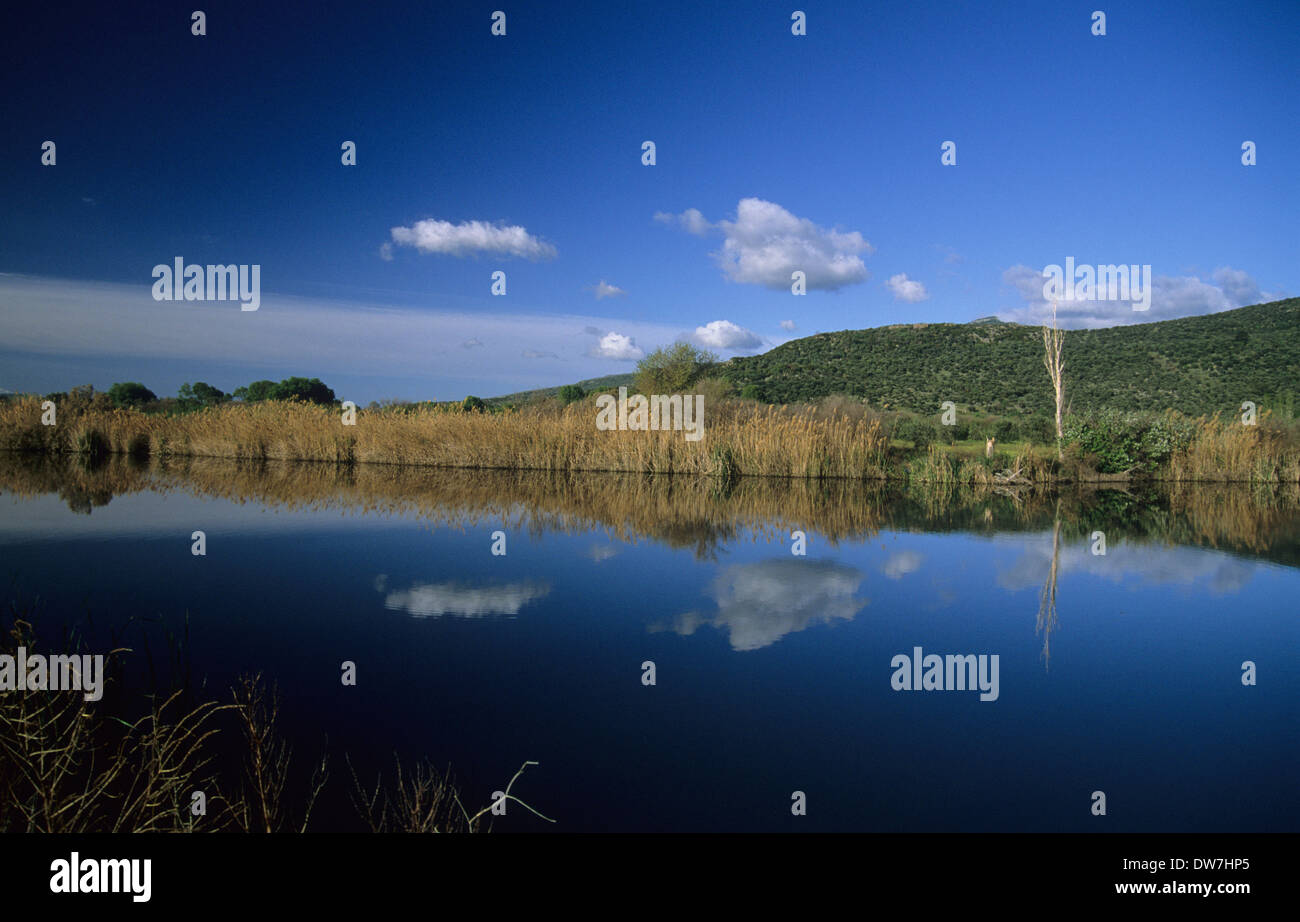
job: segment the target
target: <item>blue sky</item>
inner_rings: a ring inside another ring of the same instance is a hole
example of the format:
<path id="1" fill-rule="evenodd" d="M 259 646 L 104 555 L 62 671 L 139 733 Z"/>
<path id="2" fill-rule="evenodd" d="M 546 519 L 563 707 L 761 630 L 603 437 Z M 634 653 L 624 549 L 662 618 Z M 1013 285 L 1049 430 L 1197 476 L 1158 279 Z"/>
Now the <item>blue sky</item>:
<path id="1" fill-rule="evenodd" d="M 639 355 L 684 336 L 727 356 L 751 353 L 812 332 L 904 322 L 963 322 L 989 314 L 1030 322 L 1042 319 L 1041 269 L 1073 257 L 1078 263 L 1151 265 L 1155 282 L 1150 312 L 1107 301 L 1065 305 L 1066 326 L 1113 325 L 1215 311 L 1299 293 L 1300 4 L 1236 3 L 576 4 L 495 1 L 481 4 L 206 4 L 207 35 L 191 36 L 190 10 L 166 4 L 7 13 L 9 85 L 0 154 L 0 389 L 43 391 L 137 379 L 168 395 L 184 380 L 205 380 L 227 390 L 259 377 L 320 376 L 346 399 L 482 396 L 630 370 Z M 153 266 L 185 262 L 260 265 L 261 305 L 255 313 L 230 302 L 153 300 Z M 808 294 L 792 295 L 788 279 L 792 265 L 807 269 Z M 791 35 L 791 10 L 807 12 L 807 36 Z M 506 272 L 506 295 L 490 295 L 492 271 Z M 342 166 L 340 145 L 356 142 L 357 166 Z M 942 142 L 956 142 L 957 165 L 940 164 Z M 491 36 L 491 14 L 506 12 L 506 36 Z M 56 141 L 56 165 L 40 164 L 43 141 Z M 1106 36 L 1090 33 L 1095 8 L 1106 12 Z M 1258 164 L 1242 166 L 1242 142 L 1256 143 Z M 642 165 L 643 141 L 656 143 L 656 165 Z"/>

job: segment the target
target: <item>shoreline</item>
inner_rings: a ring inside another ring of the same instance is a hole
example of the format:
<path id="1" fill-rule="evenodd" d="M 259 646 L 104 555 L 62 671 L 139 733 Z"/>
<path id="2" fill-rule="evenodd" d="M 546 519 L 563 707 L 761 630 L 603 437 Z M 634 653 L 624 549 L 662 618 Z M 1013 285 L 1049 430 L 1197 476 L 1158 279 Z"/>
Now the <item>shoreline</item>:
<path id="1" fill-rule="evenodd" d="M 339 411 L 333 407 L 295 402 L 228 404 L 181 415 L 160 416 L 129 409 L 45 402 L 25 398 L 0 404 L 0 451 L 51 457 L 195 458 L 470 470 L 693 475 L 729 480 L 738 477 L 981 485 L 1006 488 L 1038 484 L 1221 483 L 1300 483 L 1300 443 L 1292 429 L 1166 414 L 1127 418 L 1129 427 L 1085 416 L 1067 432 L 1059 459 L 1056 445 L 1024 440 L 994 446 L 990 454 L 975 440 L 921 443 L 896 436 L 886 425 L 894 421 L 861 409 L 856 413 L 735 401 L 714 408 L 702 439 L 693 442 L 674 430 L 600 430 L 594 408 L 586 402 L 489 413 L 444 409 Z"/>

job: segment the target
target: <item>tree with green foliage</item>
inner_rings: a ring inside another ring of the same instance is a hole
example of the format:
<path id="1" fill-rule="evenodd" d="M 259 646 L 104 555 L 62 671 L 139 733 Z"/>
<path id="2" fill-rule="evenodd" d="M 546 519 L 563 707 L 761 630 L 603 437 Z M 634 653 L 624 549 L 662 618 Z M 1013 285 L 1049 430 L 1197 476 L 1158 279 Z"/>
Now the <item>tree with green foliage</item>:
<path id="1" fill-rule="evenodd" d="M 323 405 L 332 405 L 336 400 L 334 391 L 317 378 L 289 377 L 277 383 L 269 380 L 254 381 L 245 387 L 236 388 L 231 396 L 235 399 L 248 403 L 270 400 L 291 400 L 295 399 Z"/>
<path id="2" fill-rule="evenodd" d="M 486 408 L 485 402 L 477 396 L 469 395 L 461 402 L 461 410 L 464 412 L 484 412 Z"/>
<path id="3" fill-rule="evenodd" d="M 332 404 L 335 400 L 334 390 L 323 384 L 318 378 L 290 377 L 283 380 L 272 389 L 270 399 L 281 400 L 287 400 L 296 399 L 318 404 L 327 405 Z"/>
<path id="4" fill-rule="evenodd" d="M 107 393 L 114 406 L 118 408 L 133 408 L 138 409 L 151 402 L 157 400 L 157 396 L 149 389 L 139 382 L 120 382 L 112 384 Z"/>
<path id="5" fill-rule="evenodd" d="M 178 391 L 178 399 L 185 405 L 210 407 L 215 406 L 229 399 L 229 396 L 217 388 L 200 381 L 193 384 L 187 382 L 183 384 Z"/>
<path id="6" fill-rule="evenodd" d="M 718 362 L 717 355 L 684 342 L 677 342 L 670 346 L 657 349 L 638 362 L 636 376 L 636 389 L 644 394 L 667 394 L 684 393 L 691 384 Z"/>
<path id="7" fill-rule="evenodd" d="M 581 386 L 574 384 L 563 385 L 559 390 L 558 395 L 561 401 L 566 405 L 583 399 L 587 394 Z"/>
<path id="8" fill-rule="evenodd" d="M 257 402 L 273 398 L 273 393 L 277 385 L 277 383 L 269 380 L 263 379 L 251 383 L 244 387 L 236 388 L 232 395 L 236 399 L 248 403 Z"/>

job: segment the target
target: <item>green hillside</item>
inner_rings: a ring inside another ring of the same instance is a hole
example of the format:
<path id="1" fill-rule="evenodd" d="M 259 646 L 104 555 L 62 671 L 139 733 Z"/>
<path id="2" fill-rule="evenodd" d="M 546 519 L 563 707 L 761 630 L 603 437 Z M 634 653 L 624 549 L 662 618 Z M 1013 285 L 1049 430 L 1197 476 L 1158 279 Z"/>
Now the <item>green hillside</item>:
<path id="1" fill-rule="evenodd" d="M 1043 364 L 1042 328 L 983 320 L 968 324 L 911 324 L 819 334 L 789 342 L 759 356 L 734 358 L 717 369 L 739 389 L 754 384 L 764 401 L 776 403 L 802 402 L 838 393 L 867 398 L 872 405 L 933 414 L 948 399 L 963 408 L 1002 415 L 1051 414 L 1053 396 Z M 1218 313 L 1138 325 L 1066 332 L 1064 347 L 1067 400 L 1074 411 L 1105 407 L 1129 410 L 1175 409 L 1194 415 L 1235 411 L 1245 399 L 1264 407 L 1277 398 L 1293 393 L 1300 370 L 1300 297 Z"/>
<path id="2" fill-rule="evenodd" d="M 559 395 L 560 386 L 552 387 L 512 393 L 486 399 L 488 403 L 515 404 L 526 403 L 533 400 Z M 586 391 L 600 391 L 621 386 L 630 386 L 635 378 L 635 373 L 623 373 L 584 380 L 576 383 Z"/>

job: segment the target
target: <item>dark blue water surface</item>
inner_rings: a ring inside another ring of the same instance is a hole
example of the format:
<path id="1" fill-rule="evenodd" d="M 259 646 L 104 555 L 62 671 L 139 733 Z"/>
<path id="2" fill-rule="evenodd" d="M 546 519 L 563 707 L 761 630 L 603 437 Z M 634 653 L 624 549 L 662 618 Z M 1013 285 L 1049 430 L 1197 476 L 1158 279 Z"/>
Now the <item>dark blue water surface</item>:
<path id="1" fill-rule="evenodd" d="M 788 519 L 769 532 L 756 520 L 705 538 L 610 533 L 599 509 L 555 526 L 523 502 L 460 523 L 343 500 L 327 508 L 293 508 L 269 499 L 227 498 L 202 490 L 142 488 L 75 513 L 66 495 L 30 489 L 0 496 L 0 577 L 37 612 L 39 629 L 90 620 L 99 632 L 145 618 L 184 630 L 191 671 L 221 697 L 241 672 L 260 671 L 279 687 L 284 726 L 301 772 L 328 746 L 332 776 L 313 828 L 355 828 L 344 752 L 363 778 L 392 765 L 393 756 L 451 766 L 468 802 L 483 806 L 525 760 L 535 760 L 513 791 L 555 821 L 554 827 L 512 805 L 497 830 L 771 830 L 1280 831 L 1300 828 L 1295 779 L 1300 743 L 1300 629 L 1293 514 L 1272 506 L 1249 538 L 1194 538 L 1174 527 L 1106 528 L 1107 554 L 1092 554 L 1091 524 L 1061 528 L 1050 501 L 1035 519 L 1002 498 L 964 525 L 949 511 L 890 523 L 890 500 L 878 498 L 885 527 L 828 536 L 807 522 L 807 556 L 791 555 Z M 892 658 L 918 646 L 926 653 L 999 655 L 999 696 L 988 702 L 972 691 L 894 691 Z M 1055 562 L 1055 612 L 1040 619 L 1040 603 Z M 190 535 L 205 530 L 207 556 L 192 556 Z M 339 681 L 345 659 L 358 667 L 355 688 Z M 1107 816 L 1091 814 L 1093 791 L 1106 793 Z M 790 813 L 795 790 L 806 794 L 807 816 Z M 1256 663 L 1257 685 L 1242 685 L 1242 663 Z M 506 555 L 490 553 L 495 530 L 506 532 Z M 641 682 L 646 661 L 655 663 L 656 685 Z M 1121 521 L 1141 521 L 1131 505 Z"/>

